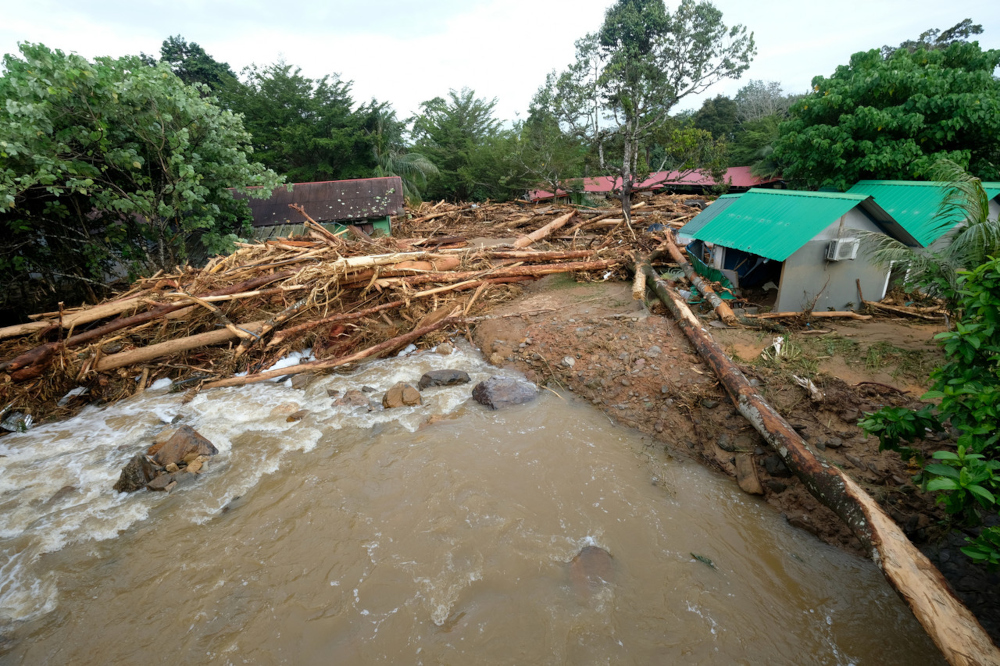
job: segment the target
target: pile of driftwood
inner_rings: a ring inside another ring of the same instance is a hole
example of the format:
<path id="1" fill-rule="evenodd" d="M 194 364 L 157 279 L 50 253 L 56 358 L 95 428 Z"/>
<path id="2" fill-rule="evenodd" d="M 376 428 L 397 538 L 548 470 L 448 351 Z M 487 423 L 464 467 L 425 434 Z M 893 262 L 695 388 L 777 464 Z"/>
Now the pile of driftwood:
<path id="1" fill-rule="evenodd" d="M 30 322 L 0 329 L 0 406 L 53 416 L 65 415 L 54 404 L 71 390 L 87 393 L 86 401 L 112 401 L 140 392 L 160 378 L 170 378 L 178 388 L 193 389 L 242 384 L 298 372 L 321 370 L 388 353 L 427 335 L 444 338 L 443 328 L 461 326 L 493 304 L 511 297 L 517 284 L 555 273 L 604 276 L 619 269 L 626 255 L 610 235 L 596 247 L 572 249 L 549 241 L 559 230 L 583 222 L 572 208 L 528 213 L 537 228 L 508 236 L 504 226 L 490 243 L 473 243 L 450 228 L 445 236 L 425 228 L 419 236 L 372 239 L 357 230 L 350 241 L 308 221 L 309 236 L 242 245 L 231 255 L 212 259 L 201 269 L 188 267 L 137 281 L 130 290 L 100 304 L 32 315 Z M 272 372 L 268 369 L 288 353 L 309 347 L 315 360 Z M 526 213 L 520 205 L 505 204 L 503 208 L 518 216 Z M 410 230 L 423 225 L 418 216 L 403 228 Z M 531 247 L 546 238 L 545 248 Z"/>

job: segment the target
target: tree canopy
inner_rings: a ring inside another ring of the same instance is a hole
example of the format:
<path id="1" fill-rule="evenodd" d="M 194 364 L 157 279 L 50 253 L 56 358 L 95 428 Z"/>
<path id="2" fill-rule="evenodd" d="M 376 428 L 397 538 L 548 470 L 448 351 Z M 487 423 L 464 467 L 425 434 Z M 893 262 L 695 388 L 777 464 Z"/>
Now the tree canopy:
<path id="1" fill-rule="evenodd" d="M 236 76 L 227 63 L 218 62 L 197 43 L 186 41 L 182 36 L 176 35 L 164 40 L 161 46 L 159 62 L 166 63 L 174 73 L 186 84 L 202 83 L 214 90 L 220 90 L 236 83 Z M 141 58 L 148 64 L 153 65 L 158 61 L 154 58 L 140 53 Z"/>
<path id="2" fill-rule="evenodd" d="M 924 179 L 934 163 L 941 159 L 949 159 L 987 181 L 1000 178 L 1000 82 L 992 75 L 1000 63 L 1000 50 L 982 50 L 978 44 L 959 41 L 938 49 L 895 50 L 888 58 L 877 49 L 852 55 L 849 65 L 840 66 L 831 77 L 815 76 L 811 93 L 790 108 L 791 119 L 781 126 L 774 154 L 784 168 L 784 175 L 799 185 L 833 187 L 844 191 L 860 179 Z"/>
<path id="3" fill-rule="evenodd" d="M 251 159 L 250 138 L 239 117 L 216 106 L 202 87 L 185 85 L 164 63 L 149 67 L 138 57 L 86 59 L 32 44 L 21 44 L 21 57 L 6 55 L 0 85 L 0 270 L 5 282 L 28 293 L 40 275 L 50 288 L 59 280 L 98 286 L 127 269 L 171 266 L 194 249 L 214 253 L 230 250 L 248 215 L 245 202 L 234 200 L 229 188 L 260 187 L 251 192 L 267 197 L 280 178 Z"/>

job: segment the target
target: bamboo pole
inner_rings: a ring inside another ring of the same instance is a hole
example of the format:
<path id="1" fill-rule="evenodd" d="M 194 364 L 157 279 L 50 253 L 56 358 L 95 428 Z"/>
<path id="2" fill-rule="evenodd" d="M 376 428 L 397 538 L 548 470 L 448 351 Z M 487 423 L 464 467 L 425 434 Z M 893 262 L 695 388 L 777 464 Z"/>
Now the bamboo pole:
<path id="1" fill-rule="evenodd" d="M 813 496 L 836 513 L 850 528 L 866 548 L 889 582 L 909 605 L 915 616 L 950 663 L 957 666 L 1000 664 L 1000 653 L 971 612 L 954 596 L 942 575 L 908 539 L 899 527 L 855 481 L 835 466 L 818 459 L 792 427 L 763 398 L 711 337 L 680 296 L 655 274 L 647 259 L 637 263 L 636 269 L 645 272 L 654 292 L 673 314 L 681 328 L 704 359 L 713 369 L 738 409 L 779 455 L 792 472 L 798 476 Z"/>

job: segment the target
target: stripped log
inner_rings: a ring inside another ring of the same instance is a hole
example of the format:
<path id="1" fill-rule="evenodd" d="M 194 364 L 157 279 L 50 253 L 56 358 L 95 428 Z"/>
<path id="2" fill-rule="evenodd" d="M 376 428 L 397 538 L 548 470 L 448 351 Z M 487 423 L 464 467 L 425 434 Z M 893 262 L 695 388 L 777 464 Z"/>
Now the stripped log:
<path id="1" fill-rule="evenodd" d="M 535 231 L 516 240 L 513 245 L 515 249 L 523 248 L 547 236 L 562 227 L 576 215 L 575 210 L 559 217 Z"/>
<path id="2" fill-rule="evenodd" d="M 144 300 L 140 297 L 135 297 L 130 299 L 99 305 L 94 307 L 65 314 L 62 318 L 62 328 L 67 329 L 126 312 L 142 305 Z M 0 328 L 0 339 L 22 336 L 37 332 L 53 326 L 58 326 L 60 322 L 47 319 Z"/>
<path id="3" fill-rule="evenodd" d="M 618 265 L 620 261 L 616 259 L 584 262 L 569 262 L 558 264 L 535 265 L 506 268 L 483 271 L 469 271 L 420 275 L 398 278 L 377 279 L 376 284 L 382 287 L 391 286 L 395 284 L 403 284 L 412 285 L 433 282 L 445 283 L 450 282 L 459 282 L 476 278 L 488 278 L 526 276 L 540 276 L 558 273 L 586 271 L 605 269 Z"/>
<path id="4" fill-rule="evenodd" d="M 672 258 L 680 267 L 689 281 L 711 304 L 722 321 L 730 326 L 738 326 L 738 320 L 733 311 L 701 276 L 696 273 L 693 266 L 682 253 L 672 239 L 668 232 L 665 236 L 664 246 Z"/>
<path id="5" fill-rule="evenodd" d="M 907 538 L 900 528 L 856 482 L 835 466 L 818 459 L 787 421 L 769 405 L 711 337 L 677 292 L 657 276 L 646 259 L 635 267 L 645 272 L 652 289 L 675 317 L 680 327 L 703 358 L 713 369 L 738 409 L 778 454 L 814 497 L 837 514 L 860 540 L 889 582 L 908 604 L 916 617 L 949 662 L 955 666 L 1000 664 L 1000 653 L 974 616 L 953 594 L 943 576 Z"/>
<path id="6" fill-rule="evenodd" d="M 411 343 L 423 336 L 445 326 L 454 320 L 448 317 L 429 325 L 417 328 L 412 331 L 346 357 L 305 363 L 276 370 L 272 370 L 241 377 L 233 377 L 204 384 L 204 388 L 216 388 L 249 384 L 291 375 L 328 369 L 345 365 L 388 352 Z"/>
<path id="7" fill-rule="evenodd" d="M 858 320 L 868 320 L 872 319 L 872 315 L 864 315 L 850 311 L 814 311 L 809 313 L 803 312 L 775 312 L 745 315 L 749 318 L 760 319 L 798 319 L 811 317 L 818 318 L 848 318 Z"/>
<path id="8" fill-rule="evenodd" d="M 226 327 L 222 329 L 194 335 L 151 345 L 102 357 L 95 366 L 96 371 L 104 371 L 141 363 L 172 354 L 222 343 L 233 339 L 238 336 Z M 262 320 L 239 326 L 240 329 L 254 333 L 259 332 L 263 324 Z"/>
<path id="9" fill-rule="evenodd" d="M 635 271 L 632 289 L 632 296 L 633 300 L 642 300 L 645 298 L 646 286 L 646 274 L 642 271 Z"/>

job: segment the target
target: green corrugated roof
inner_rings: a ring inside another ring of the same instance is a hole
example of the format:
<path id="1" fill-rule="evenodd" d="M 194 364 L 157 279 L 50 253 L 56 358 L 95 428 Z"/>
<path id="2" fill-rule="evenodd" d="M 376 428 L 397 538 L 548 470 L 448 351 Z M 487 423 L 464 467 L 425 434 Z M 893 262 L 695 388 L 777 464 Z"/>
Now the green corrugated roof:
<path id="1" fill-rule="evenodd" d="M 730 205 L 736 201 L 743 194 L 727 194 L 719 197 L 694 218 L 681 228 L 677 233 L 692 236 L 706 224 L 717 216 Z"/>
<path id="2" fill-rule="evenodd" d="M 824 229 L 852 209 L 869 198 L 863 195 L 752 188 L 693 235 L 696 239 L 742 250 L 777 261 L 784 261 Z"/>
<path id="3" fill-rule="evenodd" d="M 896 220 L 925 248 L 930 245 L 963 219 L 961 216 L 952 216 L 946 219 L 941 219 L 936 217 L 943 201 L 948 183 L 929 181 L 903 181 L 865 180 L 859 182 L 847 192 L 872 196 L 878 204 Z M 983 182 L 983 186 L 991 200 L 1000 194 L 1000 183 Z"/>

